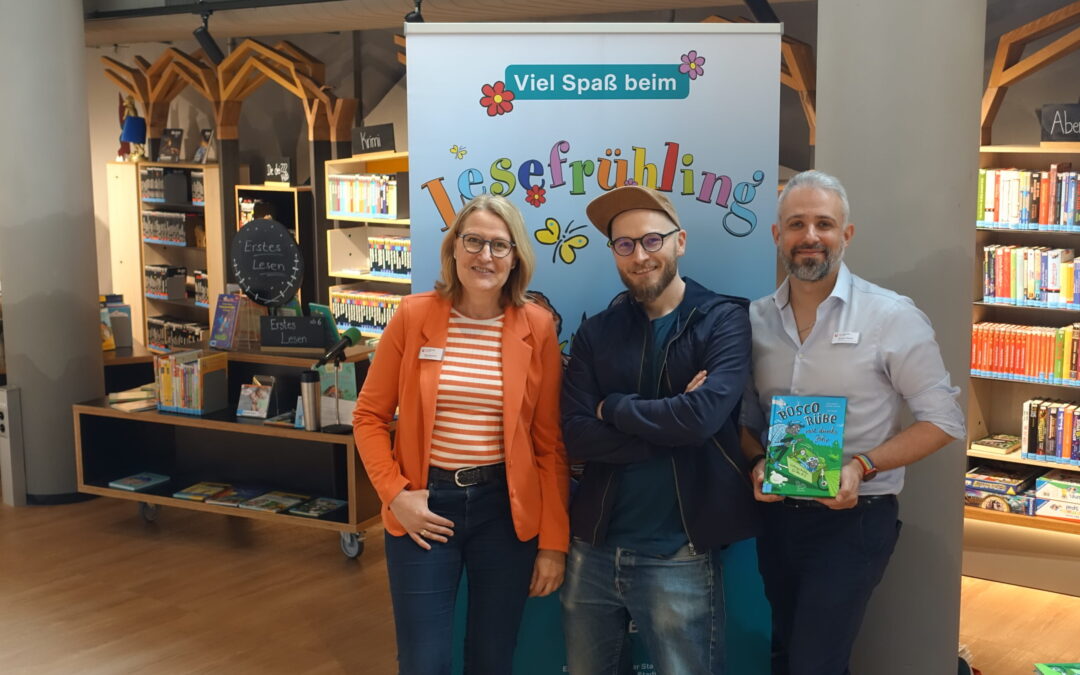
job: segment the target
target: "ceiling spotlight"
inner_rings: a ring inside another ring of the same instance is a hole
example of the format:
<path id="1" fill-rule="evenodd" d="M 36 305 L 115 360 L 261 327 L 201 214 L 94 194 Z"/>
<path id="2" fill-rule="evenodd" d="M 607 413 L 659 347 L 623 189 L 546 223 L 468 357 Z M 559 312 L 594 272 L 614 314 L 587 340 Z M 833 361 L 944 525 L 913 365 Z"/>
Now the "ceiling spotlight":
<path id="1" fill-rule="evenodd" d="M 425 22 L 421 12 L 421 8 L 422 0 L 415 0 L 415 9 L 404 16 L 404 21 L 407 23 L 420 23 Z"/>
<path id="2" fill-rule="evenodd" d="M 208 20 L 213 11 L 209 9 L 202 9 L 201 14 L 203 25 L 197 28 L 192 33 L 210 60 L 216 65 L 220 64 L 224 59 L 223 53 L 211 35 L 208 29 Z"/>

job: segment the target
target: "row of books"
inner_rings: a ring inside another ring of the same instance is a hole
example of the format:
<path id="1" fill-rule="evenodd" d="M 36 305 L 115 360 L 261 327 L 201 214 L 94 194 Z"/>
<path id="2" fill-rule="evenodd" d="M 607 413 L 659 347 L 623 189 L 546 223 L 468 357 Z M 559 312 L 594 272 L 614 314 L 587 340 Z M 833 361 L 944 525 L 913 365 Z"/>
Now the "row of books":
<path id="1" fill-rule="evenodd" d="M 1030 399 L 1022 404 L 1019 450 L 1022 458 L 1066 464 L 1080 465 L 1080 406 L 1076 403 L 1047 399 Z"/>
<path id="2" fill-rule="evenodd" d="M 330 308 L 339 327 L 357 327 L 364 333 L 372 333 L 381 334 L 400 305 L 403 296 L 349 289 L 337 289 L 330 292 Z"/>
<path id="3" fill-rule="evenodd" d="M 200 350 L 189 350 L 154 357 L 159 410 L 192 414 L 204 414 L 227 408 L 227 371 L 228 359 L 225 353 Z"/>
<path id="4" fill-rule="evenodd" d="M 965 475 L 965 504 L 1023 515 L 1043 517 L 1072 521 L 1080 521 L 1080 475 L 1072 471 L 1059 469 L 1048 470 L 1043 468 L 1020 465 L 999 466 L 995 464 L 975 466 Z"/>
<path id="5" fill-rule="evenodd" d="M 206 324 L 191 321 L 167 315 L 158 315 L 147 317 L 147 348 L 153 351 L 164 352 L 187 349 L 195 346 L 204 340 L 209 328 Z"/>
<path id="6" fill-rule="evenodd" d="M 347 501 L 328 497 L 314 497 L 303 494 L 267 489 L 262 487 L 234 485 L 227 483 L 203 481 L 171 493 L 174 498 L 273 513 L 286 513 L 313 518 L 322 518 L 334 514 L 347 505 Z M 135 492 L 145 492 L 165 485 L 172 479 L 168 476 L 151 472 L 142 472 L 110 481 L 108 487 Z"/>
<path id="7" fill-rule="evenodd" d="M 142 212 L 141 218 L 143 242 L 177 246 L 205 246 L 205 226 L 203 216 L 199 214 L 150 210 Z"/>
<path id="8" fill-rule="evenodd" d="M 396 175 L 367 174 L 338 174 L 328 176 L 329 192 L 330 217 L 340 216 L 396 219 L 398 215 L 398 179 Z"/>
<path id="9" fill-rule="evenodd" d="M 1026 230 L 1067 231 L 1080 231 L 1080 211 L 1077 207 L 1077 172 L 1070 171 L 1071 163 L 1050 164 L 1048 171 L 1033 171 L 1014 169 L 980 169 L 979 176 L 976 220 L 978 226 Z"/>
<path id="10" fill-rule="evenodd" d="M 146 297 L 155 299 L 172 300 L 183 300 L 187 298 L 186 284 L 187 280 L 187 267 L 161 264 L 149 264 L 144 266 L 144 290 Z"/>
<path id="11" fill-rule="evenodd" d="M 1080 309 L 1080 268 L 1074 264 L 1075 251 L 1071 249 L 1001 245 L 988 245 L 983 248 L 983 302 L 1036 307 Z"/>
<path id="12" fill-rule="evenodd" d="M 203 205 L 205 201 L 204 171 L 189 171 L 182 169 L 151 166 L 141 166 L 140 170 L 140 197 L 143 202 L 164 203 L 190 203 L 194 205 Z M 182 181 L 181 187 L 170 190 L 166 187 L 166 175 L 171 176 L 170 181 Z"/>
<path id="13" fill-rule="evenodd" d="M 368 235 L 369 251 L 369 262 L 370 274 L 406 279 L 410 278 L 412 265 L 411 254 L 411 241 L 410 237 L 392 236 L 374 236 Z"/>
<path id="14" fill-rule="evenodd" d="M 991 322 L 983 322 L 974 325 L 972 330 L 971 373 L 976 376 L 993 377 L 1029 382 L 1080 386 L 1078 374 L 1078 352 L 1080 348 L 1080 323 L 1061 327 L 1031 326 Z"/>

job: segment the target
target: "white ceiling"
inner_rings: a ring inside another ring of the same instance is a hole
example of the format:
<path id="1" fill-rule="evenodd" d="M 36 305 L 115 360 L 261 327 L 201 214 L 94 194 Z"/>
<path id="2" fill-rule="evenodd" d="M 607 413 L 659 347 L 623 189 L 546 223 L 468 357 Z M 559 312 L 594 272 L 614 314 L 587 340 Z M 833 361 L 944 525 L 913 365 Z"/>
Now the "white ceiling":
<path id="1" fill-rule="evenodd" d="M 240 10 L 215 11 L 210 20 L 210 31 L 216 39 L 375 29 L 401 28 L 405 14 L 413 9 L 413 0 L 339 0 L 341 1 Z M 463 22 L 518 21 L 594 17 L 602 14 L 698 8 L 742 6 L 742 0 L 424 0 L 422 14 L 428 22 Z M 190 40 L 192 31 L 202 22 L 194 13 L 138 18 L 89 20 L 85 22 L 86 44 L 90 46 L 166 41 Z"/>

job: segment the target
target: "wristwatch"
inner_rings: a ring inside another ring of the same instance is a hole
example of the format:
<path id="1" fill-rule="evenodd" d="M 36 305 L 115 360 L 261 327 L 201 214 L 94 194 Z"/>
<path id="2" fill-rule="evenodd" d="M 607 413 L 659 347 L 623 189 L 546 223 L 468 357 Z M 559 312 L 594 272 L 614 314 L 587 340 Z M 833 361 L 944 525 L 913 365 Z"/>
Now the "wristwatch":
<path id="1" fill-rule="evenodd" d="M 862 468 L 862 480 L 865 482 L 873 479 L 878 473 L 878 469 L 870 458 L 864 454 L 861 453 L 854 455 L 854 460 L 858 461 Z"/>

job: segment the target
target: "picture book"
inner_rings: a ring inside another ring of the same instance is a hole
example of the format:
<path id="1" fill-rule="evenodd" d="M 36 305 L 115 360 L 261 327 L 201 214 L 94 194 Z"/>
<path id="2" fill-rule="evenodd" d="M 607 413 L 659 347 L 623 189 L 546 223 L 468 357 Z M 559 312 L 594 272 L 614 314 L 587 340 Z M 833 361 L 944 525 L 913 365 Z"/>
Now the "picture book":
<path id="1" fill-rule="evenodd" d="M 205 498 L 205 503 L 210 504 L 224 506 L 236 507 L 267 492 L 266 487 L 250 486 L 240 486 L 234 485 L 219 493 Z"/>
<path id="2" fill-rule="evenodd" d="M 356 401 L 358 394 L 356 372 L 356 364 L 352 362 L 344 362 L 337 368 L 332 364 L 327 364 L 316 368 L 320 377 L 320 388 L 322 396 L 337 398 L 341 400 Z"/>
<path id="3" fill-rule="evenodd" d="M 1039 675 L 1080 675 L 1080 663 L 1040 663 L 1035 665 L 1035 672 Z"/>
<path id="4" fill-rule="evenodd" d="M 843 458 L 843 437 L 846 409 L 846 397 L 797 396 L 773 396 L 766 454 L 765 474 L 762 493 L 801 497 L 834 497 L 838 491 Z"/>
<path id="5" fill-rule="evenodd" d="M 262 424 L 290 428 L 294 428 L 294 419 L 296 412 L 297 411 L 294 409 L 266 419 Z"/>
<path id="6" fill-rule="evenodd" d="M 967 471 L 965 475 L 965 484 L 966 488 L 986 491 L 1000 494 L 1013 495 L 1019 494 L 1034 485 L 1036 479 L 1046 471 L 1038 467 L 1016 465 L 1008 467 L 986 466 L 975 467 Z"/>
<path id="7" fill-rule="evenodd" d="M 130 491 L 138 492 L 145 491 L 155 486 L 166 483 L 170 480 L 169 476 L 159 474 L 150 472 L 141 472 L 136 474 L 113 480 L 108 483 L 109 487 Z"/>
<path id="8" fill-rule="evenodd" d="M 971 449 L 986 452 L 1000 454 L 1009 454 L 1019 449 L 1021 444 L 1021 437 L 1010 434 L 993 434 L 993 435 L 971 442 Z"/>
<path id="9" fill-rule="evenodd" d="M 126 412 L 142 412 L 156 410 L 158 406 L 158 398 L 155 396 L 152 398 L 119 402 L 109 404 L 112 408 Z"/>
<path id="10" fill-rule="evenodd" d="M 231 487 L 229 484 L 212 482 L 201 482 L 173 493 L 172 497 L 193 501 L 204 501 L 210 497 L 215 497 Z"/>
<path id="11" fill-rule="evenodd" d="M 134 388 L 121 391 L 108 393 L 108 403 L 117 403 L 150 399 L 156 398 L 157 394 L 156 386 L 153 382 Z"/>
<path id="12" fill-rule="evenodd" d="M 111 319 L 108 307 L 100 307 L 100 329 L 103 351 L 108 351 L 116 349 L 116 345 L 111 324 Z"/>
<path id="13" fill-rule="evenodd" d="M 319 497 L 288 509 L 288 513 L 313 518 L 321 518 L 339 510 L 346 506 L 347 502 L 343 500 L 325 497 Z"/>
<path id="14" fill-rule="evenodd" d="M 326 345 L 335 345 L 340 339 L 340 334 L 333 313 L 328 305 L 313 303 L 309 303 L 309 315 L 322 315 L 324 319 L 323 325 L 326 332 Z"/>
<path id="15" fill-rule="evenodd" d="M 281 512 L 286 510 L 310 499 L 309 495 L 298 494 L 279 491 L 272 491 L 239 504 L 241 508 L 269 512 Z"/>
<path id="16" fill-rule="evenodd" d="M 165 162 L 177 162 L 180 158 L 180 151 L 183 134 L 183 129 L 175 128 L 167 128 L 163 130 L 160 142 L 158 161 Z"/>
<path id="17" fill-rule="evenodd" d="M 200 129 L 200 143 L 193 156 L 193 163 L 206 163 L 210 151 L 214 133 L 214 129 Z"/>
<path id="18" fill-rule="evenodd" d="M 236 415 L 240 417 L 266 418 L 269 409 L 272 387 L 265 385 L 245 384 L 241 386 Z"/>
<path id="19" fill-rule="evenodd" d="M 218 296 L 209 342 L 209 346 L 213 348 L 227 350 L 232 348 L 236 329 L 239 311 L 239 296 L 223 293 Z"/>

